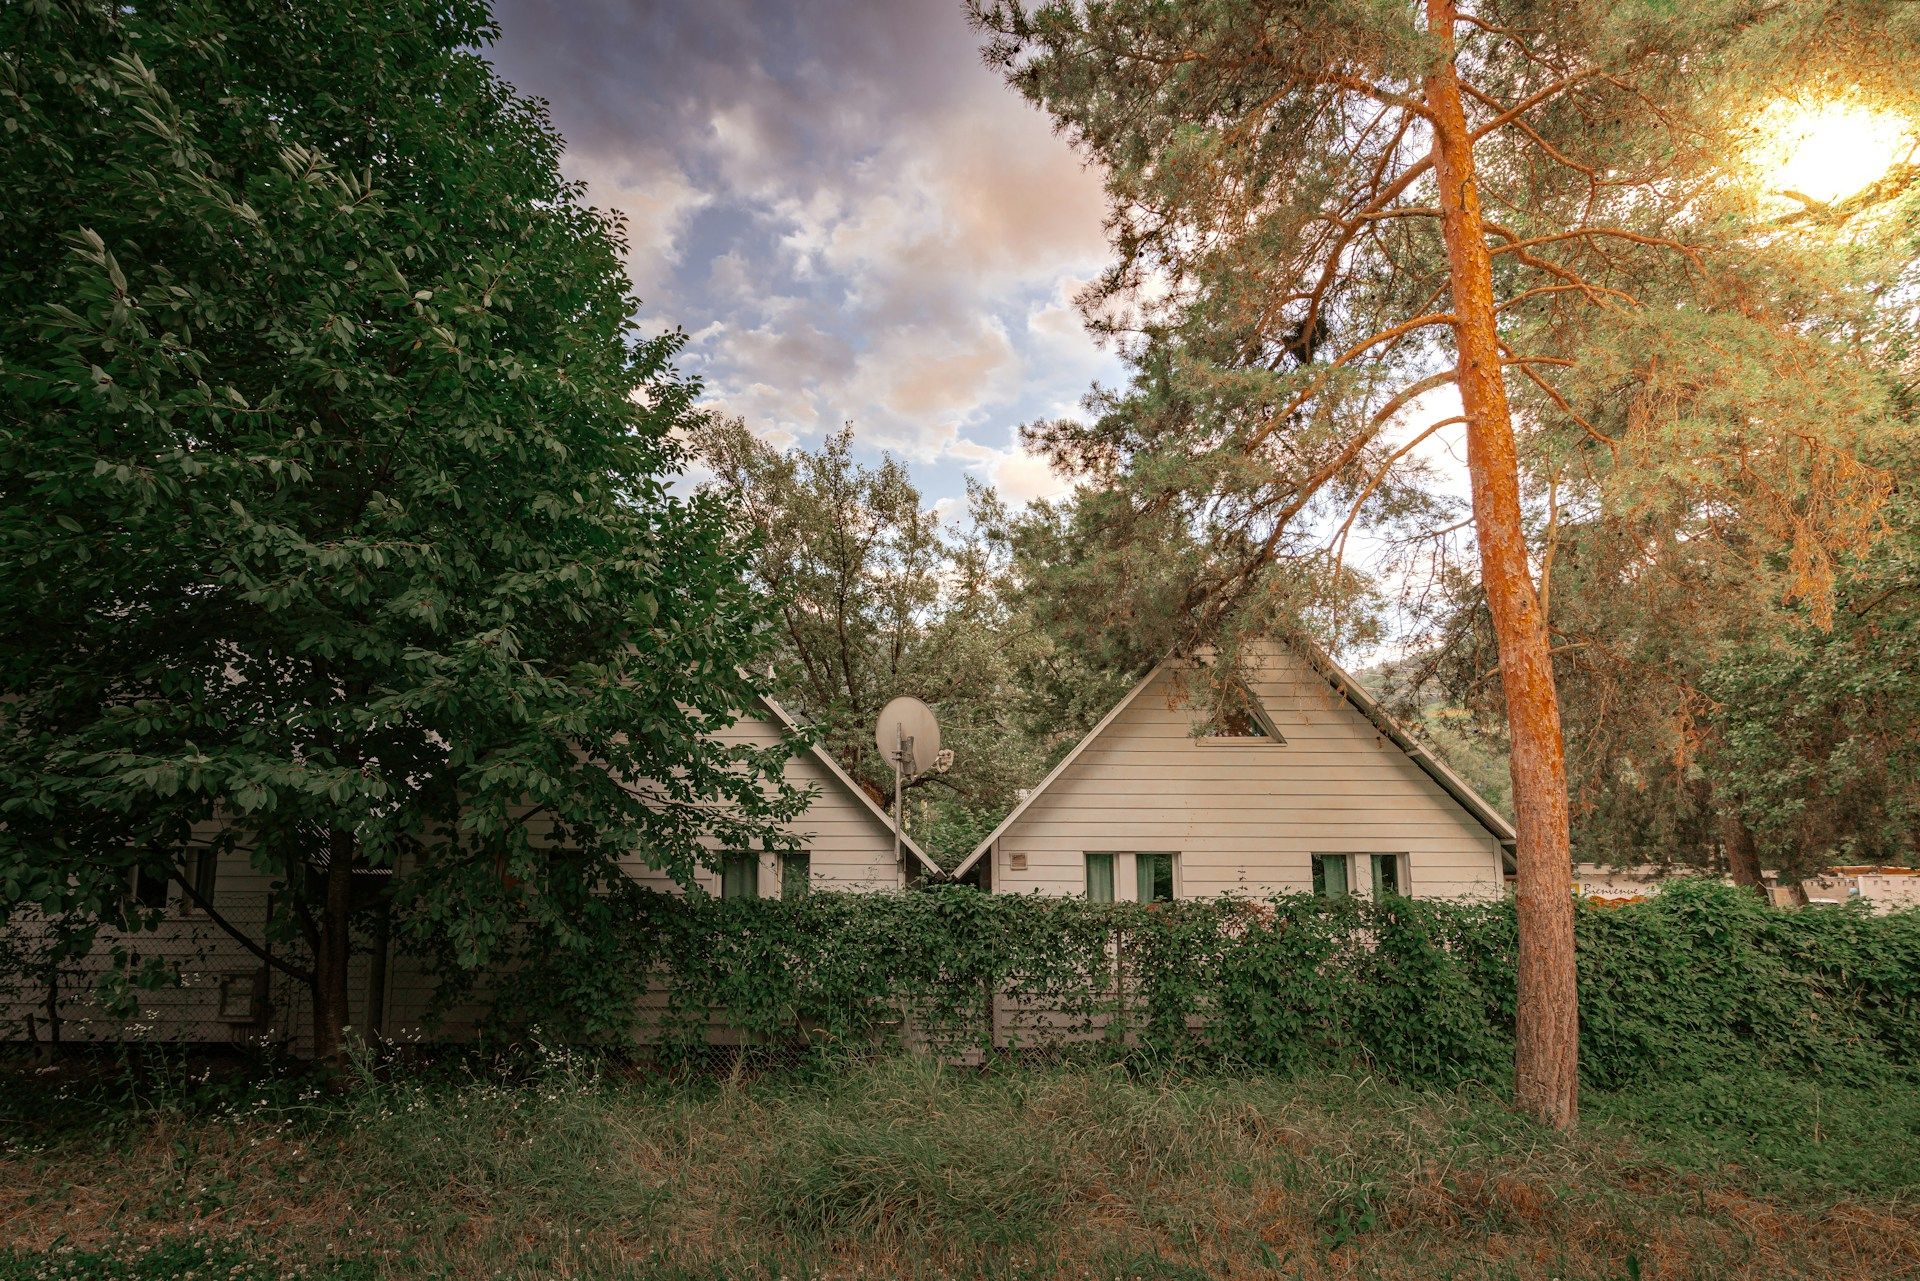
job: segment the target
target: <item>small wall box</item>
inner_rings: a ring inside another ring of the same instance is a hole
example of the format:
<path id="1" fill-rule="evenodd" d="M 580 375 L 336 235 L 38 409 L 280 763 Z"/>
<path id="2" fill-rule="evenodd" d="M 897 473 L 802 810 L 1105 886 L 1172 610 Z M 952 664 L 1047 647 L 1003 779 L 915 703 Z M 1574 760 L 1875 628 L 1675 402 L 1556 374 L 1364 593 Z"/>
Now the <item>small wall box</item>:
<path id="1" fill-rule="evenodd" d="M 249 1025 L 258 1023 L 264 1011 L 264 985 L 259 970 L 224 974 L 220 979 L 217 1019 L 223 1022 Z"/>

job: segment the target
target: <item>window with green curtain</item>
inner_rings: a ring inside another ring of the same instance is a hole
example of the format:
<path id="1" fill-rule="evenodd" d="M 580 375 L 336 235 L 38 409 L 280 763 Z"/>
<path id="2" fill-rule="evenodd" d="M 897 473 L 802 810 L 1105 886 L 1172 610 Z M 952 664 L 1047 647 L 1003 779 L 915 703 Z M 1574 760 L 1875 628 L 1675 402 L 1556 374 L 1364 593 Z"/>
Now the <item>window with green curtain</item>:
<path id="1" fill-rule="evenodd" d="M 1344 898 L 1350 893 L 1349 880 L 1349 857 L 1345 855 L 1330 855 L 1314 854 L 1312 858 L 1312 875 L 1313 893 L 1317 896 L 1329 898 Z"/>
<path id="2" fill-rule="evenodd" d="M 1136 855 L 1138 902 L 1171 902 L 1174 897 L 1173 872 L 1173 855 L 1169 853 L 1141 853 Z"/>
<path id="3" fill-rule="evenodd" d="M 1373 879 L 1372 883 L 1374 895 L 1392 894 L 1397 895 L 1404 893 L 1401 882 L 1400 869 L 1400 856 L 1393 854 L 1375 854 L 1371 856 Z"/>
<path id="4" fill-rule="evenodd" d="M 721 895 L 722 899 L 749 898 L 758 898 L 758 854 L 751 851 L 726 853 L 722 868 Z"/>
<path id="5" fill-rule="evenodd" d="M 1114 855 L 1110 853 L 1087 853 L 1086 857 L 1086 897 L 1090 903 L 1112 903 L 1114 899 Z"/>
<path id="6" fill-rule="evenodd" d="M 810 893 L 810 853 L 802 851 L 784 853 L 781 857 L 781 897 L 786 900 L 800 898 Z"/>

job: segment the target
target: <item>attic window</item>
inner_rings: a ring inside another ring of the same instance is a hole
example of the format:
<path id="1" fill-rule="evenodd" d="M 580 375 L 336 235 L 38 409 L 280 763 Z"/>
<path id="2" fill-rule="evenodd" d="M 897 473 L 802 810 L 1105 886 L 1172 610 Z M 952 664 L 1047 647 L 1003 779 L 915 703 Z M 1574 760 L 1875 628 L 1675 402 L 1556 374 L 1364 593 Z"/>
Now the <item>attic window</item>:
<path id="1" fill-rule="evenodd" d="M 1285 740 L 1257 699 L 1242 686 L 1234 686 L 1225 691 L 1220 705 L 1209 722 L 1205 736 L 1208 740 L 1265 742 L 1284 744 Z"/>

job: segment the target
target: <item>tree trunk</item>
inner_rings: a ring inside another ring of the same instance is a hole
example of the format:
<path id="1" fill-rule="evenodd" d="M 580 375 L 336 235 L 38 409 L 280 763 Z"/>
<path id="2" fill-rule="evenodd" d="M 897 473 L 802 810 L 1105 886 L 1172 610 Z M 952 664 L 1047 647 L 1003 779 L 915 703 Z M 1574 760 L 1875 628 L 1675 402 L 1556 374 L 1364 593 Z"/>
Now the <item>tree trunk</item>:
<path id="1" fill-rule="evenodd" d="M 329 834 L 329 860 L 325 882 L 325 895 L 313 968 L 313 1006 L 314 1052 L 316 1061 L 344 1068 L 346 1047 L 344 1031 L 348 1023 L 348 976 L 351 943 L 350 930 L 352 874 L 356 848 L 352 833 L 336 829 Z"/>
<path id="2" fill-rule="evenodd" d="M 1485 243 L 1473 152 L 1454 61 L 1455 0 L 1426 0 L 1429 27 L 1442 49 L 1423 86 L 1434 132 L 1434 160 L 1451 280 L 1459 387 L 1465 411 L 1473 513 L 1485 593 L 1496 635 L 1511 741 L 1510 764 L 1518 831 L 1516 905 L 1518 939 L 1515 1093 L 1518 1108 L 1557 1129 L 1572 1128 L 1578 1117 L 1578 1029 L 1569 818 L 1562 733 L 1545 623 L 1530 567 L 1521 516 L 1516 446 L 1499 350 L 1490 256 Z"/>
<path id="3" fill-rule="evenodd" d="M 1753 835 L 1737 812 L 1731 809 L 1725 812 L 1724 825 L 1725 848 L 1730 876 L 1735 885 L 1750 889 L 1764 900 L 1767 896 Z"/>

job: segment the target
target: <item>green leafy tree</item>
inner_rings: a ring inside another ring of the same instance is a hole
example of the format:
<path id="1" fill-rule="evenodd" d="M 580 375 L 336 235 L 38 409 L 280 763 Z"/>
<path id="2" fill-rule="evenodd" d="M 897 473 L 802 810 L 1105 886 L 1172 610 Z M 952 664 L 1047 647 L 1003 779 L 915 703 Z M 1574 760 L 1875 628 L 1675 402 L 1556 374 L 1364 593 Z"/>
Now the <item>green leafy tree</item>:
<path id="1" fill-rule="evenodd" d="M 1866 352 L 1889 390 L 1892 442 L 1869 456 L 1896 487 L 1880 514 L 1884 534 L 1865 549 L 1837 561 L 1832 594 L 1795 602 L 1798 567 L 1779 543 L 1717 504 L 1590 505 L 1561 512 L 1546 536 L 1556 679 L 1568 731 L 1574 844 L 1583 859 L 1619 863 L 1672 863 L 1726 871 L 1737 882 L 1761 893 L 1763 861 L 1793 879 L 1834 860 L 1910 860 L 1914 850 L 1906 836 L 1916 767 L 1904 748 L 1920 736 L 1910 691 L 1914 550 L 1915 313 L 1906 301 L 1920 275 L 1912 254 L 1912 199 L 1906 208 L 1881 208 L 1887 255 L 1868 246 L 1849 246 L 1883 273 L 1862 291 L 1879 301 L 1861 317 Z M 1454 581 L 1424 651 L 1405 667 L 1415 687 L 1430 679 L 1456 712 L 1493 731 L 1500 719 L 1495 647 L 1484 604 L 1470 582 Z M 1816 510 L 1824 500 L 1817 474 L 1791 499 L 1802 510 Z"/>
<path id="2" fill-rule="evenodd" d="M 714 476 L 708 490 L 742 518 L 754 536 L 753 578 L 780 611 L 775 681 L 785 703 L 818 723 L 832 752 L 884 805 L 892 806 L 892 767 L 874 747 L 874 724 L 880 709 L 895 695 L 914 695 L 936 706 L 952 768 L 923 772 L 906 783 L 902 801 L 910 824 L 940 859 L 956 863 L 1014 802 L 1015 789 L 1036 781 L 1050 736 L 1038 726 L 1056 719 L 1032 705 L 1027 674 L 1047 660 L 1048 646 L 1019 611 L 1005 545 L 991 536 L 1009 517 L 989 490 L 973 487 L 971 521 L 960 529 L 926 505 L 905 464 L 889 455 L 872 467 L 854 460 L 850 427 L 833 434 L 816 450 L 772 448 L 737 418 L 709 417 L 692 428 L 691 449 Z"/>
<path id="3" fill-rule="evenodd" d="M 132 6 L 50 0 L 0 10 L 0 236 L 0 600 L 0 884 L 7 905 L 96 920 L 117 918 L 133 871 L 181 880 L 192 848 L 240 849 L 278 886 L 268 935 L 243 941 L 311 987 L 319 1054 L 340 1052 L 353 933 L 376 911 L 355 888 L 358 869 L 397 868 L 384 909 L 451 980 L 503 961 L 556 968 L 619 960 L 605 943 L 635 905 L 618 860 L 639 855 L 686 883 L 704 858 L 703 833 L 739 848 L 801 802 L 778 778 L 781 753 L 718 746 L 710 734 L 752 703 L 762 623 L 724 516 L 710 500 L 678 501 L 666 489 L 693 389 L 670 368 L 677 339 L 635 336 L 619 227 L 559 176 L 560 142 L 541 105 L 515 95 L 478 53 L 496 32 L 478 0 L 353 0 L 308 7 L 242 0 Z"/>
<path id="4" fill-rule="evenodd" d="M 1909 104 L 1920 16 L 1897 4 L 1776 5 L 1760 0 L 1598 5 L 1565 0 L 1257 0 L 1218 4 L 973 0 L 993 60 L 1106 170 L 1116 262 L 1084 299 L 1089 322 L 1118 341 L 1133 370 L 1129 385 L 1092 396 L 1089 421 L 1034 424 L 1028 439 L 1060 465 L 1117 488 L 1115 545 L 1133 530 L 1196 529 L 1214 552 L 1195 631 L 1233 631 L 1263 624 L 1274 585 L 1299 581 L 1288 559 L 1335 559 L 1357 511 L 1381 503 L 1390 519 L 1418 520 L 1439 507 L 1400 471 L 1417 443 L 1452 423 L 1464 426 L 1479 584 L 1497 649 L 1518 832 L 1516 1098 L 1522 1109 L 1562 1127 L 1577 1118 L 1577 1033 L 1568 797 L 1541 550 L 1562 494 L 1617 508 L 1715 508 L 1790 546 L 1796 590 L 1821 603 L 1839 557 L 1867 539 L 1886 479 L 1851 453 L 1883 421 L 1883 397 L 1856 324 L 1878 265 L 1825 251 L 1873 216 L 1846 202 L 1774 212 L 1744 155 L 1757 117 L 1774 102 L 1823 91 Z M 1424 408 L 1450 387 L 1460 410 Z"/>
<path id="5" fill-rule="evenodd" d="M 1758 575 L 1710 536 L 1683 537 L 1634 522 L 1563 520 L 1554 533 L 1549 618 L 1556 684 L 1566 729 L 1573 851 L 1581 861 L 1725 868 L 1731 843 L 1702 762 L 1713 732 L 1712 701 L 1701 687 L 1706 673 L 1727 647 L 1783 619 L 1772 575 Z M 1450 581 L 1422 648 L 1395 675 L 1406 695 L 1435 690 L 1443 707 L 1503 757 L 1505 735 L 1495 638 L 1477 585 L 1461 576 Z M 1738 878 L 1760 886 L 1756 867 Z"/>
<path id="6" fill-rule="evenodd" d="M 1868 861 L 1920 866 L 1920 618 L 1920 502 L 1905 486 L 1888 509 L 1892 531 L 1843 576 L 1829 626 L 1822 628 L 1801 617 L 1728 649 L 1701 678 L 1714 735 L 1703 769 L 1726 809 L 1738 815 L 1759 857 L 1795 880 L 1833 862 Z"/>

